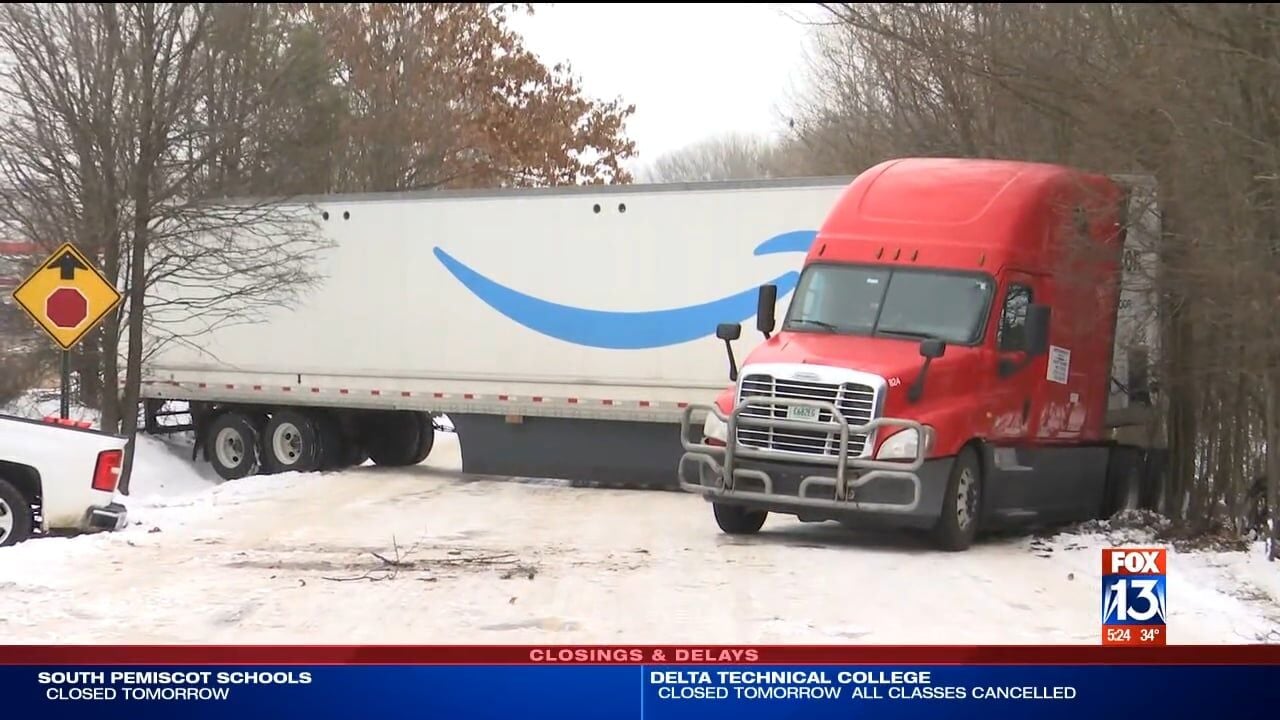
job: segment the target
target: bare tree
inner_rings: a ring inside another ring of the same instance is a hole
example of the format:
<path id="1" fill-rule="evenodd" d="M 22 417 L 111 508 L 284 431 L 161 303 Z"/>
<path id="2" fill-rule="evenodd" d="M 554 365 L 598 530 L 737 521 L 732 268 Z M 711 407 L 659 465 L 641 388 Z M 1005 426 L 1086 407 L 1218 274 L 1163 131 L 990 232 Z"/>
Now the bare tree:
<path id="1" fill-rule="evenodd" d="M 1280 421 L 1273 407 L 1280 364 L 1280 331 L 1266 311 L 1280 294 L 1280 280 L 1275 271 L 1280 235 L 1276 212 L 1280 178 L 1280 10 L 1266 5 L 1113 4 L 823 3 L 810 91 L 799 104 L 794 140 L 806 149 L 811 171 L 849 173 L 894 155 L 938 155 L 1006 157 L 1066 163 L 1106 173 L 1147 175 L 1156 178 L 1161 226 L 1155 273 L 1143 279 L 1157 292 L 1161 357 L 1152 380 L 1165 401 L 1170 467 L 1162 511 L 1193 528 L 1262 526 L 1248 508 L 1268 504 L 1274 533 L 1280 529 L 1276 484 L 1280 481 Z M 1261 498 L 1262 476 L 1268 477 L 1266 499 Z"/>
<path id="2" fill-rule="evenodd" d="M 314 281 L 309 258 L 324 245 L 306 226 L 310 218 L 283 215 L 284 198 L 244 202 L 216 202 L 225 189 L 214 166 L 243 135 L 207 120 L 209 78 L 227 59 L 208 47 L 215 20 L 236 23 L 236 15 L 220 16 L 217 4 L 102 4 L 87 5 L 9 4 L 0 9 L 0 48 L 10 59 L 0 81 L 9 110 L 0 129 L 3 220 L 11 230 L 48 248 L 70 238 L 95 258 L 127 297 L 117 313 L 105 322 L 100 339 L 103 425 L 132 437 L 136 430 L 146 327 L 164 319 L 148 312 L 151 292 L 159 280 L 182 285 L 182 305 L 198 307 L 211 323 L 250 314 L 257 307 L 288 301 Z M 271 82 L 261 82 L 256 96 L 238 98 L 249 105 L 270 105 Z M 117 361 L 125 355 L 125 386 L 117 388 Z M 252 14 L 239 16 L 247 33 Z M 264 241 L 263 228 L 274 231 Z"/>
<path id="3" fill-rule="evenodd" d="M 706 139 L 659 157 L 644 173 L 643 179 L 648 182 L 689 182 L 782 177 L 790 174 L 790 165 L 786 147 L 779 142 L 763 137 L 737 133 L 731 133 Z"/>

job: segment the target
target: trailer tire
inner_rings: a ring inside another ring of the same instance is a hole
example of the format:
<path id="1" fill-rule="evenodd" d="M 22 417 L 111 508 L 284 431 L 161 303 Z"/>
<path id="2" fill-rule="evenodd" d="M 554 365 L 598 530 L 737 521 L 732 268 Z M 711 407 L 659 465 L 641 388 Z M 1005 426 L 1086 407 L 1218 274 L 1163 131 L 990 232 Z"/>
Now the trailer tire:
<path id="1" fill-rule="evenodd" d="M 767 519 L 769 512 L 761 510 L 754 510 L 740 506 L 721 503 L 713 503 L 713 512 L 717 523 L 721 530 L 727 534 L 734 535 L 748 535 L 757 533 L 763 526 Z"/>
<path id="2" fill-rule="evenodd" d="M 261 445 L 264 465 L 270 473 L 293 472 L 311 472 L 318 469 L 322 461 L 321 433 L 316 419 L 309 414 L 286 408 L 274 411 L 263 432 Z"/>
<path id="3" fill-rule="evenodd" d="M 343 434 L 341 426 L 337 418 L 327 411 L 320 410 L 312 413 L 317 429 L 319 440 L 319 460 L 317 469 L 323 471 L 338 469 L 344 467 L 348 458 L 351 454 L 347 441 Z"/>
<path id="4" fill-rule="evenodd" d="M 434 419 L 429 412 L 416 412 L 419 423 L 419 434 L 413 465 L 421 464 L 430 454 L 433 448 L 436 430 Z"/>
<path id="5" fill-rule="evenodd" d="M 16 545 L 28 539 L 33 532 L 33 513 L 31 504 L 21 491 L 2 477 L 0 477 L 0 547 Z"/>
<path id="6" fill-rule="evenodd" d="M 419 451 L 422 432 L 422 424 L 419 413 L 408 411 L 383 411 L 371 418 L 364 428 L 365 444 L 370 458 L 379 466 L 398 467 L 413 465 Z"/>
<path id="7" fill-rule="evenodd" d="M 253 422 L 247 415 L 237 411 L 227 411 L 217 415 L 209 424 L 205 432 L 204 453 L 218 475 L 225 481 L 235 480 L 259 473 L 261 469 L 261 455 L 260 448 L 261 424 Z"/>
<path id="8" fill-rule="evenodd" d="M 982 491 L 984 486 L 982 468 L 978 454 L 973 447 L 966 447 L 958 455 L 948 478 L 940 516 L 933 529 L 934 543 L 942 550 L 953 552 L 963 551 L 970 548 L 976 536 L 983 503 Z"/>
<path id="9" fill-rule="evenodd" d="M 359 440 L 355 438 L 347 438 L 344 450 L 343 467 L 359 467 L 369 460 L 369 452 Z"/>

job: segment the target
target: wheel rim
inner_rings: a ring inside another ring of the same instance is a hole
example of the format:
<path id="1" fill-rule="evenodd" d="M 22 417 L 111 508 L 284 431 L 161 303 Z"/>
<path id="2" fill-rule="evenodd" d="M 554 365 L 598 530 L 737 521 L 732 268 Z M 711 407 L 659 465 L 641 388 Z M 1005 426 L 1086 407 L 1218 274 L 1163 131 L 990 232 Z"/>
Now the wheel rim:
<path id="1" fill-rule="evenodd" d="M 963 468 L 958 480 L 956 511 L 958 528 L 965 529 L 971 524 L 973 518 L 974 495 L 976 487 L 976 483 L 973 471 L 968 468 Z"/>
<path id="2" fill-rule="evenodd" d="M 282 465 L 295 465 L 301 458 L 302 441 L 300 429 L 292 423 L 282 422 L 274 431 L 272 437 L 272 444 L 274 456 Z"/>
<path id="3" fill-rule="evenodd" d="M 6 501 L 0 498 L 0 542 L 4 541 L 13 531 L 15 520 L 14 513 Z"/>
<path id="4" fill-rule="evenodd" d="M 215 452 L 219 463 L 225 467 L 231 468 L 238 467 L 244 459 L 245 453 L 245 443 L 241 434 L 232 428 L 224 428 L 218 433 L 215 443 Z"/>

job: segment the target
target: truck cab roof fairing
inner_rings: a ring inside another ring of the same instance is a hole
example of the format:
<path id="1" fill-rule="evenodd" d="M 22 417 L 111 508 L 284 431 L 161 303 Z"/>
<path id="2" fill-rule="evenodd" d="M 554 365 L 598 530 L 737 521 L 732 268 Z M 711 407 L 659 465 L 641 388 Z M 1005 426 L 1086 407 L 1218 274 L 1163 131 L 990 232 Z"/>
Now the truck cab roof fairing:
<path id="1" fill-rule="evenodd" d="M 1011 263 L 1029 270 L 1043 269 L 1056 253 L 1050 244 L 1054 224 L 1066 218 L 1076 204 L 1115 206 L 1117 188 L 1105 177 L 1051 165 L 1016 161 L 937 158 L 909 158 L 883 162 L 861 174 L 841 197 L 824 222 L 810 250 L 807 261 L 890 263 L 994 272 Z"/>

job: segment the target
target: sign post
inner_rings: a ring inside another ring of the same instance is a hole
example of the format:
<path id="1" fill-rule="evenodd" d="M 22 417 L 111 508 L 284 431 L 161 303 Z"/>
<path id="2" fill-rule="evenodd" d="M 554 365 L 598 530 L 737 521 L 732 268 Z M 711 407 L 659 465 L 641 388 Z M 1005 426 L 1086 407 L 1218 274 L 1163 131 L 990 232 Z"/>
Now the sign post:
<path id="1" fill-rule="evenodd" d="M 70 378 L 70 352 L 64 349 L 61 353 L 61 363 L 60 382 L 61 386 L 60 399 L 60 418 L 65 420 L 69 418 L 69 412 L 70 400 L 69 396 Z"/>
<path id="2" fill-rule="evenodd" d="M 121 302 L 122 295 L 72 243 L 65 243 L 51 254 L 12 293 L 13 300 L 40 326 L 61 349 L 61 393 L 60 414 L 63 419 L 68 419 L 70 406 L 70 351 Z"/>

